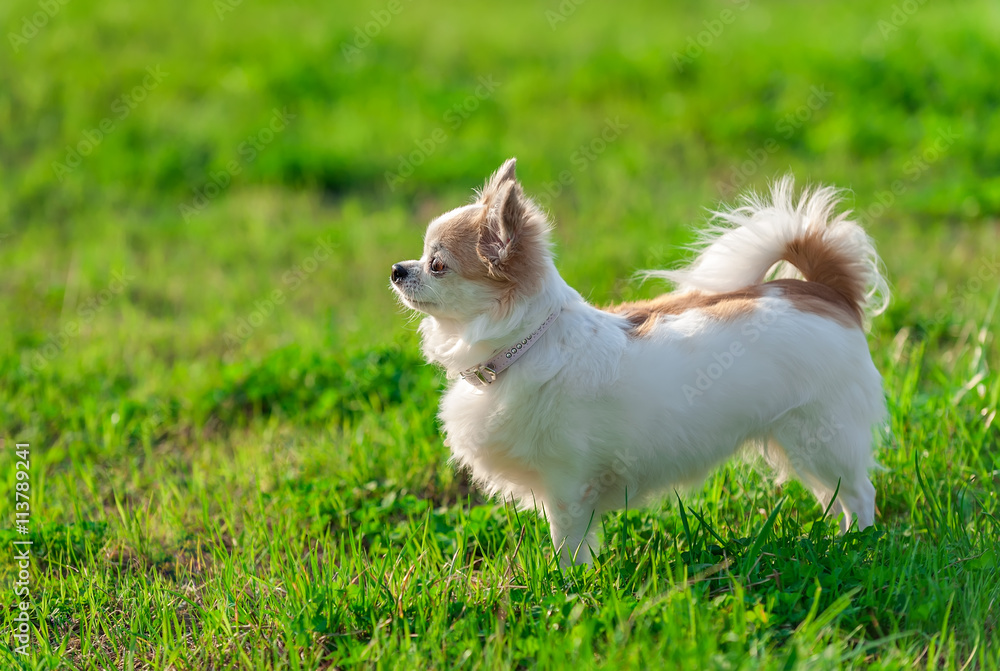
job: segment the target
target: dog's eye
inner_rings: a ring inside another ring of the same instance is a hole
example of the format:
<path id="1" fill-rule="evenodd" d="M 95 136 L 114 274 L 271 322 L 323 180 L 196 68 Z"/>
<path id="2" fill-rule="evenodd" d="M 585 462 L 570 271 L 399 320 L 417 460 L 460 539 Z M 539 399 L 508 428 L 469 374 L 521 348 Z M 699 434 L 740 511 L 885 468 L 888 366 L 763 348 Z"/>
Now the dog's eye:
<path id="1" fill-rule="evenodd" d="M 430 261 L 430 270 L 434 273 L 442 273 L 446 270 L 446 266 L 444 262 L 438 257 L 436 257 Z"/>

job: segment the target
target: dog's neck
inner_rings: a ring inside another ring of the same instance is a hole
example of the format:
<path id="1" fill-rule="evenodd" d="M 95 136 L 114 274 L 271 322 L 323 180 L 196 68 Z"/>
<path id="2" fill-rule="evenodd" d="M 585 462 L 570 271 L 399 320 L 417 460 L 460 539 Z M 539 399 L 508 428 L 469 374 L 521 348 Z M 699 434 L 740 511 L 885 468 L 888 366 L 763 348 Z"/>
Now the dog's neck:
<path id="1" fill-rule="evenodd" d="M 426 317 L 420 325 L 424 353 L 428 360 L 437 363 L 446 369 L 449 378 L 458 377 L 462 372 L 487 360 L 499 351 L 522 339 L 537 329 L 549 316 L 570 304 L 582 300 L 578 293 L 566 284 L 553 266 L 539 293 L 514 305 L 503 317 L 487 314 L 480 315 L 467 322 Z"/>

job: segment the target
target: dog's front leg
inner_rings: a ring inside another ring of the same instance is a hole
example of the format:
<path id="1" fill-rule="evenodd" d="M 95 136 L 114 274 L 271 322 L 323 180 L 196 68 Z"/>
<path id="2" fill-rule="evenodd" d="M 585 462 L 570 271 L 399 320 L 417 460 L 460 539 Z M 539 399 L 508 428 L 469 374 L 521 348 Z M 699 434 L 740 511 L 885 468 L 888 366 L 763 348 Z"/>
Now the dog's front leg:
<path id="1" fill-rule="evenodd" d="M 562 501 L 546 507 L 546 515 L 550 524 L 551 534 L 554 546 L 559 554 L 560 564 L 563 568 L 576 564 L 592 565 L 592 551 L 598 549 L 595 528 L 600 521 L 599 516 L 591 505 L 583 505 L 579 502 L 567 503 Z"/>

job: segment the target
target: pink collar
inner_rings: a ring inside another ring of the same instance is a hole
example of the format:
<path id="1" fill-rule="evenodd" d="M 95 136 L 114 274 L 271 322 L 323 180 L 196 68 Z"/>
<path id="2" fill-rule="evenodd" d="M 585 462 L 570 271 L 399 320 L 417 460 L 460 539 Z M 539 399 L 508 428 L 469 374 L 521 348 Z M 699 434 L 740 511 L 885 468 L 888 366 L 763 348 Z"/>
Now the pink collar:
<path id="1" fill-rule="evenodd" d="M 561 310 L 556 310 L 533 332 L 524 339 L 509 348 L 502 350 L 496 355 L 484 363 L 472 367 L 462 372 L 460 376 L 475 387 L 484 388 L 495 382 L 499 374 L 511 365 L 527 351 L 540 337 L 559 315 Z"/>

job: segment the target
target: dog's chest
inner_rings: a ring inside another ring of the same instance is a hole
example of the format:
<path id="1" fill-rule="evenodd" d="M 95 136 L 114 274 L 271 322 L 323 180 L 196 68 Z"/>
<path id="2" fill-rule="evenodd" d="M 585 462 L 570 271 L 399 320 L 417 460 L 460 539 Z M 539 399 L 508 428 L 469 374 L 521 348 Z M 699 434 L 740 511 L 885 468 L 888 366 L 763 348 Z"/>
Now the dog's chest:
<path id="1" fill-rule="evenodd" d="M 440 414 L 447 437 L 447 442 L 455 458 L 472 467 L 494 464 L 498 469 L 506 462 L 521 468 L 537 449 L 539 441 L 538 433 L 542 428 L 537 409 L 525 399 L 499 389 L 489 389 L 483 392 L 473 389 L 460 380 L 446 394 L 442 400 Z"/>

